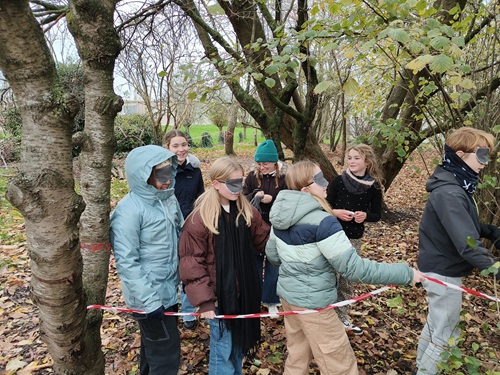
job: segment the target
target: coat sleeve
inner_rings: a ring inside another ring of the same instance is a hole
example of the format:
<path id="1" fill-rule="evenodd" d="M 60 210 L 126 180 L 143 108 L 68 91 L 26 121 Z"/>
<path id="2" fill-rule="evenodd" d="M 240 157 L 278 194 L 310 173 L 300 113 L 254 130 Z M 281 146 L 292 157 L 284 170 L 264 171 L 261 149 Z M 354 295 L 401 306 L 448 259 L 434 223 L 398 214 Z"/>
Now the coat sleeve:
<path id="1" fill-rule="evenodd" d="M 133 295 L 125 296 L 125 299 L 134 298 L 137 304 L 141 306 L 144 311 L 148 313 L 158 309 L 162 304 L 160 296 L 155 290 L 140 264 L 140 251 L 141 215 L 139 208 L 132 209 L 131 205 L 125 206 L 118 205 L 111 218 L 110 230 L 110 238 L 113 249 L 118 274 L 123 285 L 123 293 L 133 293 Z"/>
<path id="2" fill-rule="evenodd" d="M 209 232 L 197 215 L 191 214 L 186 220 L 179 243 L 179 267 L 180 277 L 184 285 L 186 295 L 193 306 L 199 306 L 200 312 L 215 311 L 215 306 L 216 296 L 211 285 L 209 270 L 207 259 L 210 237 Z"/>
<path id="3" fill-rule="evenodd" d="M 257 185 L 257 181 L 254 172 L 250 172 L 246 177 L 244 183 L 243 189 L 243 193 L 247 199 L 247 200 L 251 201 L 253 198 L 256 192 L 255 190 L 258 188 Z"/>
<path id="4" fill-rule="evenodd" d="M 382 204 L 382 190 L 377 186 L 373 186 L 373 194 L 370 202 L 369 207 L 367 214 L 366 222 L 375 222 L 380 220 L 381 218 Z"/>
<path id="5" fill-rule="evenodd" d="M 399 263 L 391 264 L 372 261 L 359 256 L 347 237 L 338 222 L 332 215 L 322 220 L 317 230 L 317 236 L 323 239 L 317 243 L 319 249 L 323 255 L 337 272 L 347 279 L 354 282 L 372 284 L 392 284 L 405 285 L 410 283 L 413 278 L 413 270 L 405 263 Z"/>
<path id="6" fill-rule="evenodd" d="M 280 266 L 281 262 L 277 249 L 276 244 L 276 238 L 274 234 L 272 227 L 271 229 L 269 239 L 266 244 L 266 250 L 265 250 L 267 258 L 272 265 L 276 266 Z"/>
<path id="7" fill-rule="evenodd" d="M 256 253 L 261 254 L 265 253 L 266 246 L 269 236 L 270 228 L 268 224 L 263 220 L 261 215 L 256 209 L 252 207 L 253 211 L 253 214 L 251 228 L 254 249 Z"/>
<path id="8" fill-rule="evenodd" d="M 202 194 L 203 194 L 205 190 L 204 187 L 203 177 L 200 169 L 200 173 L 198 175 L 198 179 L 197 183 L 198 189 L 197 188 L 196 198 L 197 198 Z"/>
<path id="9" fill-rule="evenodd" d="M 481 270 L 488 268 L 495 263 L 495 259 L 490 253 L 482 244 L 480 240 L 480 229 L 476 225 L 469 212 L 468 207 L 469 206 L 468 197 L 454 194 L 447 191 L 440 191 L 436 190 L 431 195 L 429 199 L 441 224 L 457 250 L 461 257 L 473 266 Z M 473 244 L 471 247 L 471 240 Z"/>

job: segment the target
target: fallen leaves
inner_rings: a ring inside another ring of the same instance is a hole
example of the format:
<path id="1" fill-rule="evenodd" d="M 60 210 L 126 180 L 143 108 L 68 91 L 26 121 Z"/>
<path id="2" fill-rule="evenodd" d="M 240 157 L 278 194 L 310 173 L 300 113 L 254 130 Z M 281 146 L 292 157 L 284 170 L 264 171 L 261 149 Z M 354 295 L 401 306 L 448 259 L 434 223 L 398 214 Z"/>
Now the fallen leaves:
<path id="1" fill-rule="evenodd" d="M 52 362 L 39 336 L 36 308 L 31 302 L 29 293 L 30 271 L 22 218 L 14 211 L 13 217 L 6 217 L 4 209 L 0 214 L 0 219 L 4 234 L 0 238 L 0 371 L 5 370 L 5 375 L 52 374 Z M 404 288 L 399 287 L 353 305 L 350 312 L 353 322 L 364 329 L 362 336 L 348 335 L 357 359 L 360 374 L 380 375 L 411 374 L 415 369 L 416 347 L 420 332 L 425 322 L 427 305 L 425 291 L 421 288 L 410 287 Z M 362 247 L 363 256 L 373 260 L 391 262 L 405 261 L 415 265 L 418 249 L 418 225 L 426 195 L 424 184 L 427 177 L 417 173 L 415 168 L 405 167 L 384 196 L 397 221 L 369 223 Z M 500 339 L 498 331 L 499 315 L 494 302 L 464 294 L 463 315 L 465 338 L 461 348 L 464 354 L 477 358 L 483 363 L 484 368 L 500 371 Z M 140 336 L 136 322 L 127 314 L 117 314 L 105 311 L 101 328 L 102 346 L 106 361 L 106 375 L 133 375 L 139 373 Z M 270 375 L 282 374 L 286 357 L 286 342 L 283 318 L 275 319 L 263 318 L 261 322 L 262 341 L 254 359 L 245 361 L 244 374 Z M 180 375 L 200 375 L 208 373 L 209 329 L 205 322 L 200 322 L 196 331 L 184 330 L 179 320 L 182 347 Z M 106 305 L 125 306 L 121 293 L 120 282 L 116 274 L 114 259 L 111 257 Z M 495 289 L 492 279 L 475 274 L 465 280 L 468 287 L 494 295 Z M 203 150 L 195 150 L 205 170 L 215 158 L 213 153 Z M 360 295 L 376 289 L 375 286 L 355 284 L 355 294 Z M 239 157 L 248 169 L 252 163 L 253 149 Z M 127 191 L 122 181 L 115 190 L 114 202 Z M 314 361 L 310 368 L 310 374 L 320 374 Z"/>

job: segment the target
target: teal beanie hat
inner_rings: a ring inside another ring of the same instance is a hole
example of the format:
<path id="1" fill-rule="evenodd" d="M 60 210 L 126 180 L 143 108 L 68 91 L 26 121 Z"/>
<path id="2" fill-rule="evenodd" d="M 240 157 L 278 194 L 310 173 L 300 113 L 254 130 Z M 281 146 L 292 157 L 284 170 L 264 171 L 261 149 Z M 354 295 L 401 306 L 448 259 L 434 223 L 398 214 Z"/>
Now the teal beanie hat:
<path id="1" fill-rule="evenodd" d="M 273 141 L 271 140 L 267 140 L 263 142 L 258 146 L 258 147 L 254 157 L 255 162 L 277 162 L 278 160 L 278 155 L 276 147 Z"/>

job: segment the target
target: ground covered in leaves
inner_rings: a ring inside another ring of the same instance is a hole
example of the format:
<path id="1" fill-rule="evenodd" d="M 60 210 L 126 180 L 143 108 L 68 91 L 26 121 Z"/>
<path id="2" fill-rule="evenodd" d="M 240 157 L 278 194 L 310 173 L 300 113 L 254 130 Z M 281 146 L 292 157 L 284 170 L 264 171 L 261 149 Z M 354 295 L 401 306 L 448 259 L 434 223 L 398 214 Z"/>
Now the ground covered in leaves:
<path id="1" fill-rule="evenodd" d="M 3 170 L 0 179 L 0 229 L 0 372 L 7 374 L 52 374 L 51 360 L 44 345 L 39 338 L 37 310 L 30 299 L 29 286 L 30 272 L 22 217 L 4 199 L 6 177 L 15 171 Z M 358 363 L 360 374 L 411 374 L 415 369 L 416 346 L 421 329 L 425 321 L 427 306 L 424 289 L 415 287 L 398 287 L 353 305 L 350 313 L 353 322 L 365 330 L 362 336 L 349 335 Z M 392 262 L 405 261 L 416 266 L 418 224 L 426 197 L 424 186 L 429 171 L 433 169 L 431 160 L 436 156 L 427 154 L 425 158 L 416 155 L 403 169 L 385 196 L 390 212 L 385 213 L 386 220 L 368 225 L 363 245 L 363 256 L 374 260 Z M 462 358 L 457 363 L 467 363 L 466 355 L 481 361 L 478 373 L 500 374 L 500 317 L 499 308 L 494 302 L 465 294 L 463 305 L 463 340 L 459 346 Z M 102 347 L 106 360 L 106 374 L 132 375 L 138 373 L 138 361 L 140 341 L 136 325 L 129 315 L 104 312 L 102 331 Z M 254 359 L 244 362 L 244 374 L 282 374 L 286 355 L 286 343 L 282 317 L 277 319 L 261 318 L 262 338 L 259 351 Z M 209 329 L 202 321 L 195 331 L 186 330 L 179 324 L 182 340 L 182 364 L 179 374 L 208 374 Z M 106 304 L 125 308 L 121 294 L 120 285 L 112 257 Z M 464 280 L 467 287 L 492 295 L 497 292 L 491 279 L 476 274 Z M 215 158 L 222 155 L 222 151 L 214 152 L 196 150 L 196 154 L 202 161 L 202 166 L 205 171 Z M 114 181 L 112 195 L 115 203 L 127 190 L 124 181 Z M 252 151 L 239 152 L 240 161 L 248 167 L 251 163 Z M 354 292 L 358 295 L 377 289 L 377 286 L 357 285 Z M 461 370 L 453 370 L 448 373 L 474 373 L 464 365 Z M 313 361 L 310 370 L 311 375 L 319 373 Z M 338 156 L 331 154 L 332 162 L 338 160 Z"/>

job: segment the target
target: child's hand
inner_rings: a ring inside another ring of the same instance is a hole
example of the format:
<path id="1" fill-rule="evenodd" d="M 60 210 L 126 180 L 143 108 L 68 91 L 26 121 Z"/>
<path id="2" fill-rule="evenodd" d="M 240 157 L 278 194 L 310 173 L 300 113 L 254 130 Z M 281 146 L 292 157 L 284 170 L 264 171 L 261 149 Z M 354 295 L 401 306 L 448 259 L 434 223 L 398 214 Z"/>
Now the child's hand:
<path id="1" fill-rule="evenodd" d="M 335 212 L 336 213 L 336 217 L 342 220 L 343 221 L 352 221 L 354 217 L 354 212 L 347 210 L 340 209 L 336 209 Z"/>
<path id="2" fill-rule="evenodd" d="M 423 274 L 418 270 L 413 268 L 413 276 L 412 285 L 414 285 L 417 283 L 421 283 L 425 281 L 426 279 L 424 274 Z"/>
<path id="3" fill-rule="evenodd" d="M 356 211 L 353 216 L 356 223 L 361 223 L 365 221 L 367 216 L 367 213 L 362 211 Z"/>
<path id="4" fill-rule="evenodd" d="M 216 315 L 215 312 L 216 311 L 207 311 L 200 314 L 201 319 L 202 318 L 209 319 L 214 319 Z"/>

